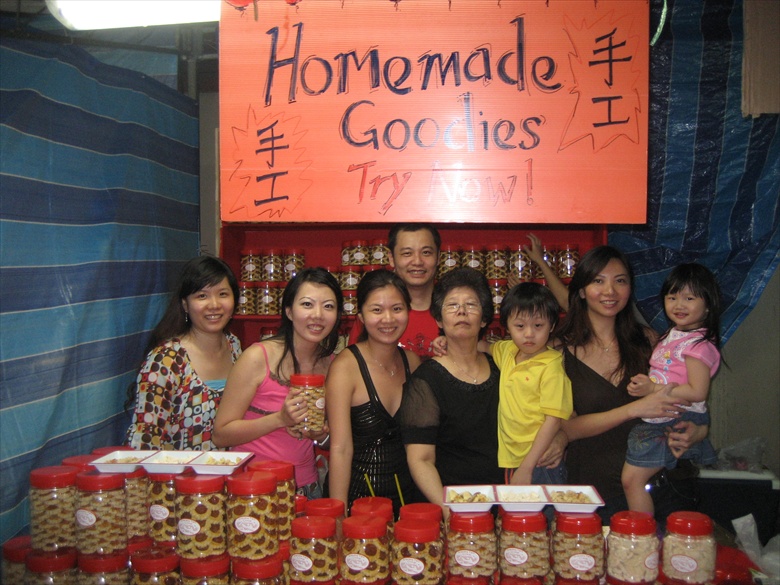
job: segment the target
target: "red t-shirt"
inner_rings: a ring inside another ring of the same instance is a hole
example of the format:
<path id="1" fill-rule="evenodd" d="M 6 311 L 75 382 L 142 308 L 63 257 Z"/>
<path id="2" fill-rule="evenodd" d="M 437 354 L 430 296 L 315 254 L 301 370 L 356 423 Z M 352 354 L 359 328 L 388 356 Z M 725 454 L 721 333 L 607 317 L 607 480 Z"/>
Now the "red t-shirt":
<path id="1" fill-rule="evenodd" d="M 399 341 L 399 345 L 404 348 L 412 351 L 423 359 L 429 358 L 433 356 L 431 345 L 432 341 L 440 335 L 438 326 L 428 310 L 410 310 L 409 315 L 409 321 L 406 329 Z M 355 344 L 362 330 L 362 324 L 359 319 L 355 319 L 349 335 L 349 344 Z"/>

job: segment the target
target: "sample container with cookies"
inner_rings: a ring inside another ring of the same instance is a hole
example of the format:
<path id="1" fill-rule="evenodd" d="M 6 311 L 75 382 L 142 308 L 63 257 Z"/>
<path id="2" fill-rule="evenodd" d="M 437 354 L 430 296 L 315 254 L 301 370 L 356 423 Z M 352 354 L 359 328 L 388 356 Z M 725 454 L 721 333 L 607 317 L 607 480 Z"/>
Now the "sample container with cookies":
<path id="1" fill-rule="evenodd" d="M 227 550 L 226 533 L 226 511 L 225 478 L 220 475 L 191 475 L 178 475 L 175 479 L 176 497 L 175 510 L 178 533 L 176 547 L 179 556 L 183 559 L 194 559 L 224 554 Z"/>
<path id="2" fill-rule="evenodd" d="M 125 551 L 128 543 L 127 532 L 127 517 L 124 473 L 104 473 L 96 471 L 79 472 L 76 477 L 77 497 L 75 518 L 76 530 L 76 547 L 79 555 L 106 555 Z"/>
<path id="3" fill-rule="evenodd" d="M 341 585 L 382 585 L 388 582 L 390 575 L 390 550 L 386 524 L 381 518 L 369 516 L 353 516 L 343 520 L 343 540 L 341 546 L 340 565 Z"/>
<path id="4" fill-rule="evenodd" d="M 33 469 L 29 476 L 30 487 L 29 492 L 31 545 L 34 550 L 45 552 L 53 552 L 63 548 L 76 547 L 75 525 L 73 520 L 76 509 L 77 494 L 76 477 L 79 472 L 78 468 L 66 466 L 50 466 Z"/>
<path id="5" fill-rule="evenodd" d="M 391 543 L 391 572 L 393 585 L 438 585 L 444 582 L 444 543 L 441 537 L 440 523 L 432 519 L 402 518 L 394 525 L 394 537 Z"/>
<path id="6" fill-rule="evenodd" d="M 625 585 L 629 584 L 650 585 L 656 582 L 658 576 L 659 554 L 660 542 L 656 532 L 657 528 L 654 518 L 650 514 L 634 511 L 619 511 L 610 518 L 610 529 L 607 539 L 607 582 L 611 585 Z"/>
<path id="7" fill-rule="evenodd" d="M 335 537 L 336 523 L 334 518 L 323 516 L 305 516 L 292 520 L 292 537 L 290 541 L 290 562 L 289 573 L 290 585 L 297 585 L 317 583 L 331 585 L 335 583 L 339 575 L 338 556 L 338 544 Z"/>
<path id="8" fill-rule="evenodd" d="M 227 553 L 204 558 L 192 559 L 186 559 L 182 558 L 180 563 L 181 585 L 230 585 L 230 558 Z"/>
<path id="9" fill-rule="evenodd" d="M 228 552 L 231 557 L 252 560 L 261 560 L 276 554 L 278 550 L 277 525 L 276 476 L 267 471 L 248 471 L 227 477 L 227 504 L 226 502 Z"/>

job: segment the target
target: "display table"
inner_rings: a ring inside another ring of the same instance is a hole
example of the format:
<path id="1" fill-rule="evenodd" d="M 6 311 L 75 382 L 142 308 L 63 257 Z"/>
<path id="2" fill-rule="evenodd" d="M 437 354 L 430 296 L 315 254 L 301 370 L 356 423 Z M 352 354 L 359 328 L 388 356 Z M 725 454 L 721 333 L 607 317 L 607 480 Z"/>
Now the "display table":
<path id="1" fill-rule="evenodd" d="M 699 503 L 697 510 L 710 516 L 715 522 L 733 533 L 732 520 L 750 514 L 754 517 L 757 525 L 759 538 L 763 546 L 776 533 L 778 524 L 778 513 L 780 506 L 780 480 L 769 470 L 765 470 L 761 473 L 731 470 L 726 471 L 701 469 L 698 478 Z"/>

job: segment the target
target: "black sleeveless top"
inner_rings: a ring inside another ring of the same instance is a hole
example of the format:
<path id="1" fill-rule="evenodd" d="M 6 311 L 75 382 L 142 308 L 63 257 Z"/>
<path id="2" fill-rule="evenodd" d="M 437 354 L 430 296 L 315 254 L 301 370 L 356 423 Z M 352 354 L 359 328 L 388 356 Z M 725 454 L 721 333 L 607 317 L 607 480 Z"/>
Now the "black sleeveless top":
<path id="1" fill-rule="evenodd" d="M 405 450 L 401 437 L 399 425 L 394 416 L 390 415 L 381 402 L 369 373 L 366 362 L 356 346 L 352 345 L 347 348 L 356 358 L 370 401 L 351 408 L 351 418 L 353 445 L 353 453 L 350 484 L 348 497 L 350 506 L 355 499 L 371 495 L 365 479 L 367 473 L 375 495 L 392 498 L 396 518 L 401 504 L 396 478 L 397 477 L 405 504 L 421 500 L 408 468 Z M 408 361 L 403 349 L 399 347 L 398 350 L 402 357 L 406 378 L 405 388 L 411 377 Z"/>

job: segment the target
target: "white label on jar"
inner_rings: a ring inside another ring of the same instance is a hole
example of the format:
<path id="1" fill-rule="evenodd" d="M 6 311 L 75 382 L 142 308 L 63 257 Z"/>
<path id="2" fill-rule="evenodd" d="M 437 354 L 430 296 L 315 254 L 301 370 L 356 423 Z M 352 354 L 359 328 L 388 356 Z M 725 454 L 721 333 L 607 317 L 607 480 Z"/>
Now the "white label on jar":
<path id="1" fill-rule="evenodd" d="M 504 557 L 507 562 L 512 565 L 521 565 L 527 562 L 529 557 L 527 553 L 524 550 L 516 548 L 507 548 L 504 553 Z"/>
<path id="2" fill-rule="evenodd" d="M 659 555 L 657 551 L 652 553 L 646 558 L 644 563 L 647 568 L 653 570 L 657 569 L 659 564 Z"/>
<path id="3" fill-rule="evenodd" d="M 455 553 L 454 557 L 457 564 L 463 567 L 471 567 L 475 566 L 479 563 L 480 559 L 479 554 L 474 551 L 468 550 L 460 550 Z"/>
<path id="4" fill-rule="evenodd" d="M 589 571 L 595 567 L 595 559 L 593 556 L 586 554 L 574 554 L 569 559 L 569 563 L 572 568 L 578 571 Z"/>
<path id="5" fill-rule="evenodd" d="M 452 267 L 457 266 L 458 263 L 456 259 L 452 258 L 447 258 L 444 263 L 444 265 L 448 267 Z"/>
<path id="6" fill-rule="evenodd" d="M 275 268 L 273 263 L 269 263 L 265 265 L 264 268 L 267 273 L 271 274 L 275 272 Z"/>
<path id="7" fill-rule="evenodd" d="M 675 555 L 670 558 L 670 563 L 673 568 L 681 573 L 690 573 L 696 571 L 697 567 L 697 563 L 696 560 L 685 555 Z"/>
<path id="8" fill-rule="evenodd" d="M 253 272 L 256 270 L 256 266 L 251 262 L 248 262 L 244 267 L 245 271 L 249 272 Z"/>
<path id="9" fill-rule="evenodd" d="M 361 571 L 367 569 L 369 565 L 369 561 L 368 558 L 360 554 L 348 554 L 345 558 L 345 562 L 348 567 L 352 570 L 357 571 Z"/>
<path id="10" fill-rule="evenodd" d="M 354 255 L 355 260 L 362 261 L 364 258 L 365 260 L 365 255 L 363 252 L 357 251 L 354 254 Z"/>
<path id="11" fill-rule="evenodd" d="M 521 258 L 519 258 L 516 263 L 516 267 L 520 270 L 523 270 L 528 263 L 523 259 Z"/>
<path id="12" fill-rule="evenodd" d="M 265 295 L 261 297 L 261 302 L 265 304 L 269 304 L 273 302 L 273 298 L 272 297 L 268 295 Z"/>
<path id="13" fill-rule="evenodd" d="M 501 295 L 494 295 L 492 301 L 493 299 L 494 304 L 499 305 L 500 305 L 503 300 L 503 296 Z"/>
<path id="14" fill-rule="evenodd" d="M 247 299 L 246 296 L 242 295 L 240 295 L 238 299 L 238 304 L 245 304 L 247 303 Z"/>
<path id="15" fill-rule="evenodd" d="M 349 261 L 349 253 L 347 252 L 342 254 L 342 263 L 346 265 Z"/>
<path id="16" fill-rule="evenodd" d="M 400 560 L 398 564 L 398 568 L 404 573 L 412 576 L 421 574 L 425 568 L 425 564 L 418 559 L 405 557 Z"/>
<path id="17" fill-rule="evenodd" d="M 569 269 L 574 269 L 576 266 L 576 262 L 573 258 L 568 258 L 564 261 L 564 265 Z"/>
<path id="18" fill-rule="evenodd" d="M 259 522 L 256 518 L 245 516 L 241 517 L 235 519 L 234 524 L 235 528 L 240 532 L 247 534 L 255 533 L 259 530 L 260 526 Z"/>
<path id="19" fill-rule="evenodd" d="M 150 516 L 156 521 L 165 520 L 170 514 L 169 510 L 164 506 L 156 504 L 150 505 L 149 512 Z"/>
<path id="20" fill-rule="evenodd" d="M 506 263 L 504 259 L 496 258 L 493 263 L 495 267 L 502 268 L 506 265 Z"/>
<path id="21" fill-rule="evenodd" d="M 317 409 L 324 410 L 325 408 L 325 399 L 324 397 L 320 397 L 315 401 L 315 405 Z"/>
<path id="22" fill-rule="evenodd" d="M 377 260 L 382 260 L 384 257 L 384 252 L 380 250 L 379 251 L 375 251 L 373 254 L 373 258 Z"/>
<path id="23" fill-rule="evenodd" d="M 294 262 L 290 262 L 284 266 L 284 270 L 289 273 L 291 273 L 296 270 L 296 265 Z"/>
<path id="24" fill-rule="evenodd" d="M 301 571 L 307 571 L 311 569 L 313 565 L 312 560 L 308 556 L 296 553 L 290 557 L 290 563 L 296 570 Z"/>
<path id="25" fill-rule="evenodd" d="M 479 260 L 474 259 L 469 261 L 468 260 L 467 265 L 468 267 L 476 269 L 480 267 L 480 263 L 481 264 Z"/>
<path id="26" fill-rule="evenodd" d="M 85 527 L 93 526 L 97 520 L 95 514 L 88 510 L 84 509 L 79 509 L 76 513 L 76 520 L 79 525 Z"/>
<path id="27" fill-rule="evenodd" d="M 353 303 L 349 302 L 345 302 L 344 305 L 344 312 L 349 313 L 350 313 L 355 310 L 356 310 L 356 305 Z"/>
<path id="28" fill-rule="evenodd" d="M 353 275 L 348 275 L 346 279 L 346 283 L 349 285 L 354 286 L 358 284 L 359 280 L 357 276 Z"/>
<path id="29" fill-rule="evenodd" d="M 181 519 L 178 524 L 178 531 L 187 536 L 193 536 L 197 534 L 200 530 L 200 525 L 196 521 L 189 519 Z"/>

